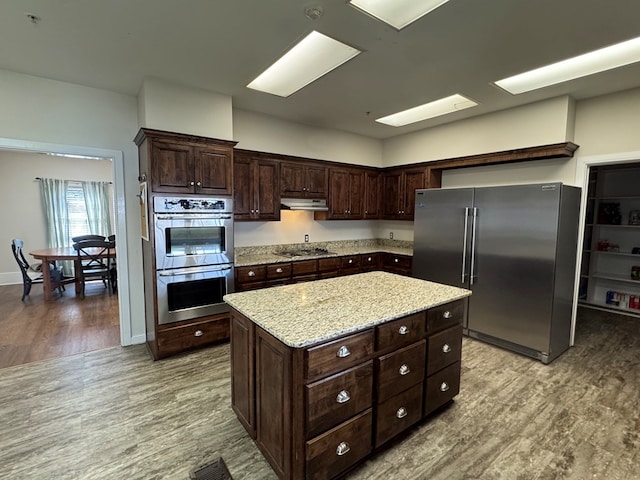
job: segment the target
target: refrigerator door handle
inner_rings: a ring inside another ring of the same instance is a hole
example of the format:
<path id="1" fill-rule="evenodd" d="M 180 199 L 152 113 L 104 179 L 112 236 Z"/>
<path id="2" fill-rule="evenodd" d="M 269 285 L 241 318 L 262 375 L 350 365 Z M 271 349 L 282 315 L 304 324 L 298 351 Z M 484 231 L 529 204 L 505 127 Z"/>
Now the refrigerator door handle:
<path id="1" fill-rule="evenodd" d="M 465 283 L 466 271 L 467 243 L 468 238 L 468 222 L 470 207 L 465 207 L 464 229 L 463 246 L 462 260 L 461 279 L 461 283 L 463 284 Z"/>
<path id="2" fill-rule="evenodd" d="M 472 226 L 471 252 L 470 273 L 470 285 L 474 285 L 474 281 L 478 278 L 475 274 L 475 264 L 476 242 L 477 226 L 478 208 L 474 207 L 472 210 L 473 221 Z"/>

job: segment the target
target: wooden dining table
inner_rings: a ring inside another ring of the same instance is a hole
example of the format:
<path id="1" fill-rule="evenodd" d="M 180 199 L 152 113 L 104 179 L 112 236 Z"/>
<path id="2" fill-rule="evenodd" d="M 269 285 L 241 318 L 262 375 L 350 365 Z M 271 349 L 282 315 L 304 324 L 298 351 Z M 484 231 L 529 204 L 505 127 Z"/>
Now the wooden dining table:
<path id="1" fill-rule="evenodd" d="M 43 287 L 44 297 L 47 302 L 53 300 L 53 291 L 63 284 L 75 283 L 75 289 L 76 295 L 81 294 L 82 288 L 79 277 L 65 279 L 60 282 L 54 282 L 50 275 L 51 269 L 51 265 L 54 265 L 56 261 L 74 261 L 74 271 L 78 271 L 81 267 L 82 256 L 79 258 L 76 250 L 72 247 L 61 247 L 59 248 L 50 248 L 31 251 L 29 254 L 34 258 L 42 261 L 42 267 Z M 115 258 L 115 249 L 112 249 L 110 253 Z M 101 257 L 107 257 L 105 252 Z"/>

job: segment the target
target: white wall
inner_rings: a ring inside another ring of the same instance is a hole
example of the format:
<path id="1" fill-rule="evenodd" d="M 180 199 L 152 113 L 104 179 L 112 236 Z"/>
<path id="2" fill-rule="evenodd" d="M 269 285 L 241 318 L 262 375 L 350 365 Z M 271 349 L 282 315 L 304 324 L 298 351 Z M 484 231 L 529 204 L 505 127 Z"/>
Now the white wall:
<path id="1" fill-rule="evenodd" d="M 113 166 L 110 160 L 91 160 L 66 158 L 36 153 L 0 151 L 0 205 L 10 206 L 0 211 L 0 223 L 4 226 L 0 232 L 0 245 L 9 246 L 13 238 L 22 239 L 25 243 L 25 255 L 27 261 L 36 261 L 27 254 L 31 250 L 47 247 L 45 218 L 40 199 L 39 183 L 35 177 L 77 180 L 112 181 L 113 177 Z M 0 284 L 22 283 L 21 274 L 9 248 L 1 248 L 0 253 Z"/>
<path id="2" fill-rule="evenodd" d="M 234 109 L 233 111 L 234 139 L 238 141 L 237 148 L 304 157 L 308 158 L 377 167 L 382 167 L 382 141 L 341 131 L 317 128 L 285 121 L 270 116 Z"/>
<path id="3" fill-rule="evenodd" d="M 195 135 L 226 140 L 233 140 L 232 110 L 231 97 L 211 92 L 185 87 L 154 78 L 149 77 L 144 80 L 143 85 L 138 95 L 138 111 L 139 123 L 141 127 Z"/>
<path id="4" fill-rule="evenodd" d="M 144 321 L 143 290 L 138 200 L 136 196 L 138 189 L 138 163 L 137 148 L 132 141 L 138 131 L 136 98 L 103 90 L 0 70 L 0 131 L 3 138 L 12 140 L 55 144 L 61 146 L 72 146 L 75 154 L 84 148 L 117 151 L 122 153 L 124 198 L 116 198 L 117 203 L 124 205 L 127 235 L 126 248 L 128 255 L 128 278 L 121 284 L 129 286 L 128 295 L 120 294 L 120 300 L 127 298 L 128 323 L 123 330 L 128 332 L 128 338 L 124 338 L 125 343 L 134 343 L 144 341 L 145 330 Z"/>
<path id="5" fill-rule="evenodd" d="M 585 100 L 578 102 L 576 108 L 576 114 L 575 141 L 580 147 L 576 154 L 579 157 L 604 154 L 616 152 L 627 152 L 640 150 L 640 88 Z"/>

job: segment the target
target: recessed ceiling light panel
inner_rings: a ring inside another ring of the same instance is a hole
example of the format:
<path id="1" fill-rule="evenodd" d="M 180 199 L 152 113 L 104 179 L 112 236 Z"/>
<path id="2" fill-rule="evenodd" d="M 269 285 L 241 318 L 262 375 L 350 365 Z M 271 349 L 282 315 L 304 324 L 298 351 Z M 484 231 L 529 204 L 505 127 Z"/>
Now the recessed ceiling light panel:
<path id="1" fill-rule="evenodd" d="M 634 63 L 640 62 L 640 37 L 633 39 L 565 60 L 516 75 L 494 82 L 497 85 L 512 94 L 518 94 L 549 86 Z"/>
<path id="2" fill-rule="evenodd" d="M 384 22 L 399 30 L 400 30 L 448 1 L 449 0 L 350 0 L 349 3 L 355 7 Z"/>
<path id="3" fill-rule="evenodd" d="M 287 97 L 361 53 L 361 51 L 331 38 L 316 31 L 313 31 L 249 84 L 246 87 L 279 96 Z"/>
<path id="4" fill-rule="evenodd" d="M 477 103 L 459 94 L 455 94 L 448 97 L 444 98 L 403 111 L 390 115 L 376 119 L 377 122 L 396 127 L 402 126 L 435 117 L 451 113 L 478 105 Z"/>

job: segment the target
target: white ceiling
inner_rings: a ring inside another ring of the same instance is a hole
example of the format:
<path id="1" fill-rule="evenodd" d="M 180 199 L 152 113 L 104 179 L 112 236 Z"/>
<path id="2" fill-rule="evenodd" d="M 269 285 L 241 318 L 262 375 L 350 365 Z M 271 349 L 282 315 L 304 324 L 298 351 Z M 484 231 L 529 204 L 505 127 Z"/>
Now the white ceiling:
<path id="1" fill-rule="evenodd" d="M 640 0 L 452 0 L 399 32 L 351 7 L 342 0 L 0 0 L 0 68 L 33 75 L 136 95 L 146 75 L 187 86 L 231 95 L 234 107 L 263 113 L 298 123 L 347 131 L 376 138 L 385 138 L 561 95 L 582 99 L 640 86 L 640 63 L 534 92 L 513 96 L 492 85 L 492 81 L 640 35 Z M 289 97 L 282 98 L 246 89 L 246 85 L 284 52 L 314 29 L 365 52 Z M 455 93 L 460 93 L 478 102 L 480 106 L 396 129 L 376 123 L 376 118 Z M 314 21 L 304 15 L 305 6 L 323 6 L 325 15 Z M 24 14 L 36 14 L 42 21 L 33 25 Z"/>

